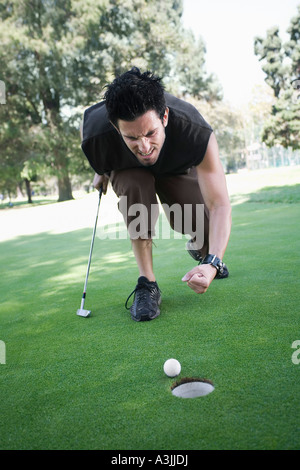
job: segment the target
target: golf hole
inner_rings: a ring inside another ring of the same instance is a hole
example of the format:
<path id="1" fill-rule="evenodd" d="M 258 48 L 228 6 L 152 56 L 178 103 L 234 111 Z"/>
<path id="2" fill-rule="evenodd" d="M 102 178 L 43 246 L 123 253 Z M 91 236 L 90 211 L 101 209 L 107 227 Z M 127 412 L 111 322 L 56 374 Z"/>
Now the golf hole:
<path id="1" fill-rule="evenodd" d="M 193 398 L 205 396 L 211 393 L 214 389 L 214 385 L 210 380 L 201 378 L 183 378 L 179 381 L 174 383 L 171 388 L 173 395 L 178 397 L 185 398 Z"/>

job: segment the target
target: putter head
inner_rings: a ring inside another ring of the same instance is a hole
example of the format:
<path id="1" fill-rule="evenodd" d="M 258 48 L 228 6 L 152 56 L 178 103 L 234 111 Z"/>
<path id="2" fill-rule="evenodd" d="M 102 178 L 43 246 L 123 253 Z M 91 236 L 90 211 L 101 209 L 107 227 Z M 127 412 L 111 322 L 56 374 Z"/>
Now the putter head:
<path id="1" fill-rule="evenodd" d="M 77 315 L 84 317 L 86 317 L 90 316 L 91 312 L 90 310 L 80 309 L 77 310 Z"/>

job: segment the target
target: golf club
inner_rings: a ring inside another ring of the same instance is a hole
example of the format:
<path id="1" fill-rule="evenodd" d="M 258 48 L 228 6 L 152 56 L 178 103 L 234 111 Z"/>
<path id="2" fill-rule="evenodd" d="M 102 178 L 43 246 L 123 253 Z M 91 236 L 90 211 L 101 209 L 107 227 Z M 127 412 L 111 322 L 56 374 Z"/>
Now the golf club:
<path id="1" fill-rule="evenodd" d="M 100 203 L 101 198 L 103 190 L 102 185 L 99 190 L 99 196 L 97 208 L 96 218 L 93 233 L 90 249 L 89 257 L 86 275 L 83 293 L 80 309 L 77 310 L 77 315 L 84 317 L 88 317 L 91 313 L 91 311 L 89 310 L 84 309 L 84 305 L 86 296 L 87 285 L 90 267 L 91 261 L 94 242 L 95 237 L 98 218 Z"/>

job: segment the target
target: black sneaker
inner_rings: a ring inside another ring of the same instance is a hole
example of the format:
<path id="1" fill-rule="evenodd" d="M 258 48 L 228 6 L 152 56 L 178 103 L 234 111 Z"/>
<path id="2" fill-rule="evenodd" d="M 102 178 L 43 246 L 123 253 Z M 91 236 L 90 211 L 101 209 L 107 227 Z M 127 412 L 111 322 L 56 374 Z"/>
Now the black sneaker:
<path id="1" fill-rule="evenodd" d="M 138 280 L 137 284 L 133 292 L 129 296 L 125 304 L 126 309 L 130 310 L 132 319 L 136 321 L 149 321 L 156 318 L 160 313 L 159 306 L 161 302 L 161 298 L 160 291 L 156 282 L 151 282 L 145 277 L 141 275 Z M 131 307 L 128 307 L 127 305 L 130 298 L 134 293 L 134 301 Z"/>

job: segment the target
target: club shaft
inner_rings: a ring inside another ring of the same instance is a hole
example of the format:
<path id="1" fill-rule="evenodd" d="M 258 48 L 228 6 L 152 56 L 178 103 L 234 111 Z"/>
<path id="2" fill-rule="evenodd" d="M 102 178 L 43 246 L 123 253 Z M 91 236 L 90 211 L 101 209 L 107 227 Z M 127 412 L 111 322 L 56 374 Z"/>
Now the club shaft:
<path id="1" fill-rule="evenodd" d="M 88 263 L 86 275 L 84 286 L 84 290 L 81 304 L 81 308 L 83 308 L 85 298 L 90 268 L 92 255 L 95 237 L 97 225 L 99 210 L 101 197 L 102 195 L 102 187 L 100 187 L 99 192 L 99 196 L 97 209 L 95 223 L 93 231 L 92 239 L 91 243 L 90 248 Z"/>

